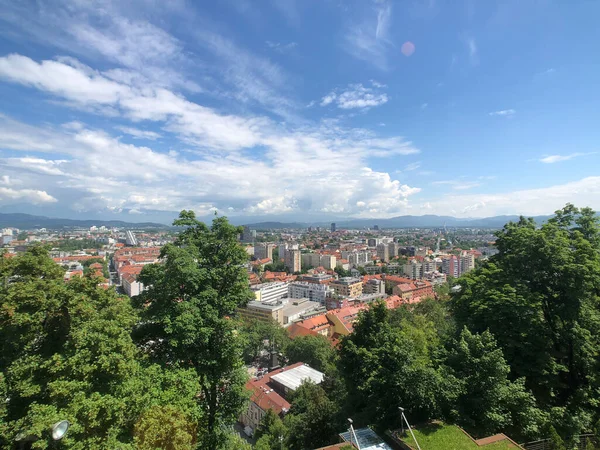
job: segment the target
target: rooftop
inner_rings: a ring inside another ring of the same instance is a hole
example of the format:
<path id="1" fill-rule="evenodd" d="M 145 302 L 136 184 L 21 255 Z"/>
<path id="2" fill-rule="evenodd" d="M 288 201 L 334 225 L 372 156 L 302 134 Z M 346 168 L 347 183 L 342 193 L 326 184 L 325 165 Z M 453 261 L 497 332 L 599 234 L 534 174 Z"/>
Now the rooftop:
<path id="1" fill-rule="evenodd" d="M 321 383 L 323 380 L 324 374 L 304 364 L 303 364 L 289 370 L 280 372 L 275 375 L 271 376 L 272 380 L 277 382 L 290 390 L 296 390 L 305 381 L 309 380 L 317 384 Z"/>
<path id="2" fill-rule="evenodd" d="M 382 438 L 377 435 L 374 431 L 369 428 L 363 428 L 359 429 L 355 429 L 353 434 L 349 431 L 340 434 L 340 437 L 346 442 L 351 443 L 349 442 L 355 443 L 358 439 L 359 448 L 362 450 L 394 450 L 388 444 L 384 442 Z"/>

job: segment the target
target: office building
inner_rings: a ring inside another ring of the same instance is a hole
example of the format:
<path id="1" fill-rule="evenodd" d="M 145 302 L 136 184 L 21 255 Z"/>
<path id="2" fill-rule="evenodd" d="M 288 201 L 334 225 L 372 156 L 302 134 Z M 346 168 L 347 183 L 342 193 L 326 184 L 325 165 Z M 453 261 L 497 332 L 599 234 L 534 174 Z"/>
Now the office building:
<path id="1" fill-rule="evenodd" d="M 336 223 L 331 223 L 331 228 L 330 228 L 332 233 L 336 231 Z"/>
<path id="2" fill-rule="evenodd" d="M 399 255 L 400 250 L 400 246 L 398 243 L 394 242 L 390 242 L 388 245 L 389 252 L 390 258 L 394 258 Z"/>
<path id="3" fill-rule="evenodd" d="M 264 283 L 252 286 L 251 289 L 254 292 L 256 301 L 261 302 L 266 302 L 274 300 L 278 300 L 284 298 L 288 296 L 288 284 L 284 282 L 274 282 L 270 283 Z"/>
<path id="4" fill-rule="evenodd" d="M 288 296 L 291 298 L 307 298 L 311 301 L 324 305 L 326 297 L 332 293 L 333 289 L 326 284 L 318 284 L 305 281 L 297 281 L 289 284 L 288 287 Z"/>
<path id="5" fill-rule="evenodd" d="M 293 273 L 301 271 L 301 255 L 300 250 L 294 249 L 288 249 L 285 254 L 284 263 L 286 267 L 289 271 Z"/>
<path id="6" fill-rule="evenodd" d="M 378 245 L 377 246 L 377 258 L 385 262 L 389 262 L 390 259 L 389 254 L 389 249 L 388 245 L 382 243 Z"/>
<path id="7" fill-rule="evenodd" d="M 335 278 L 331 275 L 324 273 L 318 273 L 316 274 L 308 274 L 302 275 L 299 279 L 299 281 L 305 281 L 309 283 L 320 284 L 327 284 Z"/>
<path id="8" fill-rule="evenodd" d="M 273 320 L 282 326 L 283 324 L 283 313 L 282 311 L 285 303 L 281 300 L 273 300 L 268 302 L 251 301 L 244 307 L 238 308 L 238 312 L 242 318 L 264 321 L 268 321 Z"/>
<path id="9" fill-rule="evenodd" d="M 373 238 L 369 238 L 367 241 L 368 248 L 369 247 L 373 247 L 371 248 L 377 247 L 377 246 L 379 243 L 379 239 Z"/>
<path id="10" fill-rule="evenodd" d="M 250 243 L 254 242 L 254 239 L 256 235 L 256 231 L 254 230 L 250 230 L 249 226 L 244 226 L 243 229 L 242 233 L 240 236 L 240 241 L 244 243 Z M 254 233 L 251 232 L 254 231 Z"/>
<path id="11" fill-rule="evenodd" d="M 332 281 L 329 286 L 333 289 L 335 294 L 340 296 L 351 297 L 356 297 L 362 294 L 362 281 L 359 279 L 351 277 L 344 277 L 337 280 Z"/>

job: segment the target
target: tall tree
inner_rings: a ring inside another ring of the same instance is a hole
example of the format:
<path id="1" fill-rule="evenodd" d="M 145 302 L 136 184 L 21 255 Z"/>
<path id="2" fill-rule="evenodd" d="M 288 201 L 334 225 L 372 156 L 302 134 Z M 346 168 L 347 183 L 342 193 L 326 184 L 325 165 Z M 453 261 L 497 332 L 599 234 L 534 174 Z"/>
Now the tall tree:
<path id="1" fill-rule="evenodd" d="M 49 257 L 46 248 L 36 246 L 28 250 L 24 255 L 11 258 L 0 257 L 0 273 L 2 277 L 0 288 L 0 385 L 2 399 L 0 426 L 3 449 L 18 438 L 35 442 L 35 448 L 46 448 L 50 443 L 50 426 L 59 420 L 68 420 L 73 424 L 62 444 L 66 448 L 76 449 L 91 448 L 123 448 L 131 442 L 133 424 L 145 406 L 137 400 L 143 396 L 145 387 L 135 380 L 142 372 L 137 350 L 130 336 L 130 331 L 137 318 L 127 298 L 117 296 L 115 292 L 98 288 L 94 280 L 87 277 L 74 279 L 67 283 L 63 282 L 63 270 Z"/>
<path id="2" fill-rule="evenodd" d="M 248 256 L 237 240 L 242 228 L 230 225 L 225 217 L 214 218 L 211 228 L 197 220 L 192 211 L 183 211 L 173 225 L 185 228 L 180 233 L 174 243 L 166 245 L 161 252 L 161 263 L 146 266 L 138 278 L 148 289 L 139 296 L 138 301 L 143 319 L 135 336 L 153 358 L 168 367 L 189 367 L 195 370 L 199 379 L 201 394 L 198 399 L 198 407 L 202 414 L 197 428 L 204 432 L 199 436 L 201 448 L 216 450 L 223 441 L 226 426 L 233 423 L 247 400 L 244 385 L 247 377 L 242 361 L 242 343 L 233 317 L 237 307 L 243 305 L 251 298 L 245 266 Z"/>
<path id="3" fill-rule="evenodd" d="M 457 388 L 457 394 L 454 399 L 453 412 L 447 412 L 451 418 L 472 434 L 483 437 L 498 432 L 505 432 L 514 438 L 532 440 L 540 437 L 541 429 L 546 417 L 535 407 L 535 399 L 531 393 L 526 391 L 522 379 L 512 382 L 507 378 L 510 370 L 490 331 L 486 331 L 480 335 L 471 333 L 468 329 L 464 328 L 457 341 L 453 343 L 446 358 L 447 379 Z"/>
<path id="4" fill-rule="evenodd" d="M 566 437 L 591 429 L 592 423 L 599 418 L 597 399 L 600 388 L 600 242 L 600 220 L 590 208 L 579 209 L 569 204 L 538 229 L 532 219 L 521 218 L 517 223 L 508 223 L 497 235 L 496 245 L 499 251 L 484 267 L 475 270 L 460 279 L 461 290 L 453 295 L 451 305 L 460 326 L 465 325 L 472 331 L 480 333 L 488 329 L 493 333 L 510 366 L 512 378 L 525 377 L 527 387 L 532 390 L 540 406 L 549 411 L 559 433 Z"/>
<path id="5" fill-rule="evenodd" d="M 287 356 L 289 364 L 299 362 L 303 362 L 316 369 L 324 372 L 328 366 L 335 363 L 336 355 L 335 351 L 328 340 L 323 336 L 310 336 L 298 336 L 285 347 L 285 355 Z"/>

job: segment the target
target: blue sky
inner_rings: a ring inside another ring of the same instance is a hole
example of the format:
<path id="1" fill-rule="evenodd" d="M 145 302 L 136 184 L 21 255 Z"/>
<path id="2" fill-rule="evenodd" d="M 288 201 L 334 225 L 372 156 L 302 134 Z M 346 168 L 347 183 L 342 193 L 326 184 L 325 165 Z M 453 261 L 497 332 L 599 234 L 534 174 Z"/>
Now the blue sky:
<path id="1" fill-rule="evenodd" d="M 132 2 L 100 1 L 0 1 L 0 210 L 66 217 L 117 218 L 133 221 L 168 220 L 180 209 L 194 209 L 201 217 L 216 212 L 232 216 L 295 220 L 433 214 L 478 217 L 506 214 L 546 215 L 568 202 L 600 209 L 600 84 L 599 28 L 600 2 L 588 1 L 362 0 L 224 0 L 209 2 L 137 0 Z"/>

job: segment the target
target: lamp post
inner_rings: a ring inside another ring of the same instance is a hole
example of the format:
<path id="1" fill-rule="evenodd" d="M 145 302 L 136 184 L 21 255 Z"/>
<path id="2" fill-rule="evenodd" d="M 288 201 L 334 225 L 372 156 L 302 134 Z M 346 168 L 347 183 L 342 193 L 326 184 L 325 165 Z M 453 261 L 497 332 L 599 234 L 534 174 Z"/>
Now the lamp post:
<path id="1" fill-rule="evenodd" d="M 421 450 L 421 449 L 412 430 L 404 413 L 404 408 L 402 407 L 397 408 L 399 409 L 401 416 L 401 421 L 402 433 L 404 433 L 403 423 L 402 420 L 407 423 L 406 424 L 408 429 L 417 447 L 417 450 Z"/>
<path id="2" fill-rule="evenodd" d="M 53 425 L 50 429 L 51 433 L 51 437 L 53 441 L 58 441 L 64 438 L 71 424 L 68 420 L 61 420 Z M 39 440 L 39 437 L 32 435 L 26 435 L 23 433 L 19 433 L 15 439 L 15 443 L 19 449 L 30 449 L 35 441 Z M 51 448 L 53 445 L 51 443 Z"/>
<path id="3" fill-rule="evenodd" d="M 350 425 L 350 444 L 352 444 L 352 438 L 354 435 L 354 440 L 356 444 L 357 449 L 360 450 L 360 445 L 356 436 L 353 426 L 353 420 L 350 418 L 347 419 Z"/>

